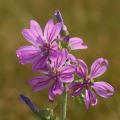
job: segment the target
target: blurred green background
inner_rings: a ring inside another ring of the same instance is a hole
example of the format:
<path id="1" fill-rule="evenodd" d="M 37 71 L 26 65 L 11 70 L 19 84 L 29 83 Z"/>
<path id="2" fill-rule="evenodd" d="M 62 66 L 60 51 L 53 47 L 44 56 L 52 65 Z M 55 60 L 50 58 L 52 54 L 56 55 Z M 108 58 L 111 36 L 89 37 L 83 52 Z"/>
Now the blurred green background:
<path id="1" fill-rule="evenodd" d="M 0 61 L 0 120 L 36 120 L 35 117 L 27 107 L 27 106 L 20 101 L 19 96 L 20 93 L 23 93 L 28 96 L 39 106 L 44 107 L 48 106 L 54 108 L 57 114 L 59 115 L 60 103 L 59 98 L 53 103 L 49 103 L 47 98 L 47 90 L 40 92 L 36 93 L 32 93 L 30 86 L 27 83 L 27 81 L 37 74 L 36 73 L 32 73 L 30 65 L 20 65 L 16 56 L 16 49 L 21 46 L 27 44 L 27 43 L 22 36 L 21 31 L 24 28 L 29 26 L 29 20 L 34 19 L 38 21 L 43 28 L 49 18 L 53 17 L 53 14 L 56 9 L 60 9 L 62 13 L 65 22 L 72 37 L 73 36 L 77 36 L 83 38 L 85 43 L 89 46 L 89 50 L 83 50 L 75 52 L 74 53 L 76 56 L 81 58 L 87 62 L 89 66 L 97 57 L 106 57 L 109 61 L 109 70 L 101 77 L 96 80 L 104 80 L 110 83 L 114 86 L 116 91 L 114 96 L 108 100 L 103 99 L 98 96 L 98 103 L 95 108 L 91 107 L 89 111 L 86 110 L 84 105 L 80 105 L 76 102 L 69 96 L 68 111 L 67 116 L 69 120 L 120 120 L 120 58 L 120 0 L 0 0 Z"/>

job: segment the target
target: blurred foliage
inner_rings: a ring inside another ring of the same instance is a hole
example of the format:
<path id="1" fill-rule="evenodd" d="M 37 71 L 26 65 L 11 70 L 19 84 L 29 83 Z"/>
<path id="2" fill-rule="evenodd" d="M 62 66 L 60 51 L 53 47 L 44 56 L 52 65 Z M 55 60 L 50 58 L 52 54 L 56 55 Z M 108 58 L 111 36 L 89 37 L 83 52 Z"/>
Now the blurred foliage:
<path id="1" fill-rule="evenodd" d="M 39 73 L 32 73 L 30 64 L 23 66 L 18 63 L 15 52 L 17 48 L 23 45 L 28 44 L 22 36 L 21 31 L 23 28 L 28 27 L 30 19 L 34 19 L 38 21 L 43 28 L 49 18 L 53 17 L 53 14 L 56 9 L 60 9 L 62 13 L 65 22 L 72 37 L 73 36 L 77 36 L 83 38 L 85 43 L 89 46 L 89 50 L 83 50 L 76 52 L 72 52 L 77 56 L 81 58 L 87 62 L 89 66 L 97 57 L 106 57 L 109 61 L 109 70 L 101 77 L 97 79 L 106 81 L 112 84 L 115 88 L 116 92 L 114 96 L 109 100 L 105 100 L 99 97 L 98 104 L 95 108 L 92 108 L 87 112 L 83 104 L 82 107 L 69 96 L 68 111 L 68 120 L 115 120 L 119 120 L 120 118 L 120 62 L 120 14 L 120 0 L 0 0 L 0 50 L 1 48 L 0 57 L 0 120 L 35 120 L 35 117 L 27 107 L 20 101 L 19 96 L 20 93 L 24 93 L 29 96 L 38 106 L 46 107 L 50 107 L 54 108 L 58 115 L 60 107 L 59 105 L 60 101 L 58 96 L 54 103 L 49 103 L 47 98 L 47 90 L 36 93 L 32 93 L 31 87 L 27 84 L 27 80 L 31 79 L 34 75 L 39 75 Z"/>

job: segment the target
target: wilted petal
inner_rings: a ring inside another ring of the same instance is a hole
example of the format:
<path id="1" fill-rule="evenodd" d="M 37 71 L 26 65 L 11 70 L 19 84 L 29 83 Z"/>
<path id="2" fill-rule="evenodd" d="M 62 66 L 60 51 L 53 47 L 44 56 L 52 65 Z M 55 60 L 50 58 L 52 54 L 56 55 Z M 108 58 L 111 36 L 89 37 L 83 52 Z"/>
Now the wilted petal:
<path id="1" fill-rule="evenodd" d="M 95 89 L 96 93 L 102 97 L 107 98 L 111 97 L 114 93 L 114 89 L 111 85 L 106 82 L 94 82 L 93 87 Z"/>
<path id="2" fill-rule="evenodd" d="M 92 64 L 91 68 L 91 72 L 90 75 L 91 73 L 91 78 L 95 78 L 102 75 L 107 69 L 108 67 L 108 61 L 106 59 L 102 58 L 97 58 L 99 59 L 95 60 L 96 61 Z"/>
<path id="3" fill-rule="evenodd" d="M 36 77 L 31 80 L 28 81 L 28 82 L 32 87 L 33 91 L 36 92 L 41 90 L 49 86 L 50 80 L 51 79 L 47 76 L 38 76 L 40 77 Z"/>
<path id="4" fill-rule="evenodd" d="M 81 38 L 75 37 L 74 38 L 70 38 L 69 41 L 70 48 L 73 50 L 80 49 L 87 49 L 87 45 L 84 45 L 83 40 Z"/>
<path id="5" fill-rule="evenodd" d="M 79 59 L 78 58 L 76 66 L 76 70 L 77 74 L 81 77 L 86 78 L 86 77 L 88 73 L 88 68 L 86 64 L 83 60 Z"/>
<path id="6" fill-rule="evenodd" d="M 17 56 L 20 60 L 21 64 L 25 64 L 34 62 L 35 61 L 39 58 L 40 51 L 41 50 L 33 46 L 22 46 L 24 47 L 20 47 L 19 50 L 18 48 L 16 52 Z"/>
<path id="7" fill-rule="evenodd" d="M 47 58 L 47 56 L 43 56 L 41 57 L 33 63 L 33 69 L 32 67 L 33 71 L 36 71 L 44 68 L 46 64 L 48 56 Z"/>
<path id="8" fill-rule="evenodd" d="M 97 104 L 97 100 L 96 96 L 94 92 L 88 89 L 86 89 L 84 101 L 85 101 L 86 108 L 89 109 L 90 105 L 95 106 Z"/>

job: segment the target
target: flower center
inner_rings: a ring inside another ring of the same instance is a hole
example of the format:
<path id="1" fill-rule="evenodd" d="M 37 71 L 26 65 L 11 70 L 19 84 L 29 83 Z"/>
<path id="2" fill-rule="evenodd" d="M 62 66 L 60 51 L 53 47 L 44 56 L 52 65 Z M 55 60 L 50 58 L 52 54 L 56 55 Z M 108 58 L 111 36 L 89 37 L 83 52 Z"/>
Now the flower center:
<path id="1" fill-rule="evenodd" d="M 57 78 L 58 77 L 60 76 L 60 71 L 58 69 L 54 68 L 53 71 L 53 72 Z"/>
<path id="2" fill-rule="evenodd" d="M 42 49 L 43 54 L 44 56 L 48 56 L 50 53 L 50 48 L 51 50 L 50 45 L 51 44 L 46 44 Z"/>
<path id="3" fill-rule="evenodd" d="M 92 85 L 94 81 L 90 79 L 92 78 L 90 76 L 86 76 L 88 77 L 83 81 L 83 86 L 87 89 Z"/>

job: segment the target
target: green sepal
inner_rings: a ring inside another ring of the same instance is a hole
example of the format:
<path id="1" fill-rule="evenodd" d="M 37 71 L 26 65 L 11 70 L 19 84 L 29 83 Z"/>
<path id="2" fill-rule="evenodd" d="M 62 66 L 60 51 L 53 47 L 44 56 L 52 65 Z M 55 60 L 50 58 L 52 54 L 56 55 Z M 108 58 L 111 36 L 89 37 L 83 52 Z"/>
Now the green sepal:
<path id="1" fill-rule="evenodd" d="M 65 48 L 67 48 L 69 51 L 70 45 L 69 47 L 69 43 L 63 41 L 59 41 L 58 45 L 60 49 Z"/>
<path id="2" fill-rule="evenodd" d="M 40 120 L 56 120 L 56 116 L 54 114 L 53 109 L 47 108 L 45 109 L 40 110 L 37 114 L 36 112 L 36 114 Z"/>
<path id="3" fill-rule="evenodd" d="M 84 95 L 82 94 L 79 96 L 75 97 L 76 100 L 80 105 L 84 104 Z"/>

